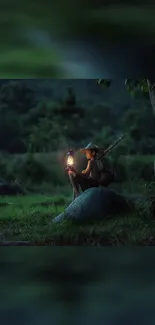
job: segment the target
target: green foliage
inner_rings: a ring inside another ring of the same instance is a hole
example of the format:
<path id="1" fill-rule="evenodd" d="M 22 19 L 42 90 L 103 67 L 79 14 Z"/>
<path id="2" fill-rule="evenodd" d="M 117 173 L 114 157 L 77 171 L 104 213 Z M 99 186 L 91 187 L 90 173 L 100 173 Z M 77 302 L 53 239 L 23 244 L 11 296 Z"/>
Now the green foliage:
<path id="1" fill-rule="evenodd" d="M 5 150 L 11 152 L 18 152 L 18 148 L 21 152 L 23 149 L 23 145 L 22 140 L 20 137 L 21 134 L 20 123 L 17 113 L 12 111 L 10 112 L 0 107 L 0 148 L 1 150 Z"/>
<path id="2" fill-rule="evenodd" d="M 148 83 L 147 79 L 126 79 L 125 81 L 125 85 L 127 90 L 131 95 L 132 97 L 137 98 L 141 98 L 142 96 L 141 94 L 143 94 L 143 97 L 149 99 L 149 90 Z"/>
<path id="3" fill-rule="evenodd" d="M 142 179 L 146 181 L 149 181 L 150 179 L 150 182 L 154 180 L 154 166 L 153 162 L 148 162 L 141 160 L 141 157 L 136 157 L 132 160 L 129 160 L 127 164 L 128 171 L 128 175 L 131 175 L 131 179 Z"/>
<path id="4" fill-rule="evenodd" d="M 28 154 L 28 156 L 21 166 L 20 166 L 18 174 L 21 180 L 24 182 L 30 181 L 35 184 L 39 184 L 48 179 L 48 171 L 45 166 L 44 166 L 40 163 L 32 156 L 31 155 L 29 156 Z"/>
<path id="5" fill-rule="evenodd" d="M 82 139 L 86 132 L 85 126 L 83 122 L 83 118 L 85 114 L 85 109 L 76 106 L 76 96 L 75 96 L 72 88 L 68 88 L 68 95 L 64 101 L 63 99 L 61 104 L 60 101 L 42 100 L 37 103 L 34 91 L 21 81 L 11 82 L 2 83 L 0 91 L 0 149 L 10 152 L 21 152 L 29 150 L 34 151 L 50 151 L 67 147 L 69 142 L 73 143 Z M 75 132 L 75 125 L 77 126 L 79 132 Z"/>
<path id="6" fill-rule="evenodd" d="M 153 142 L 155 146 L 154 140 L 155 134 L 155 121 L 152 117 L 151 111 L 149 106 L 153 105 L 152 106 L 154 112 L 155 100 L 154 88 L 154 83 L 147 79 L 125 79 L 125 86 L 127 90 L 132 96 L 134 98 L 135 104 L 133 108 L 130 108 L 130 110 L 124 111 L 119 123 L 119 127 L 121 127 L 127 135 L 126 139 L 128 142 L 126 149 L 126 153 L 133 154 L 139 153 L 143 153 L 147 154 L 152 153 L 153 155 Z M 98 83 L 110 87 L 110 82 L 106 83 L 106 79 L 100 79 Z"/>
<path id="7" fill-rule="evenodd" d="M 115 137 L 115 136 L 111 127 L 110 126 L 106 126 L 101 129 L 100 133 L 96 134 L 94 137 L 94 142 L 98 144 L 99 147 L 107 149 L 106 148 L 114 141 Z"/>
<path id="8" fill-rule="evenodd" d="M 0 160 L 1 162 L 1 167 L 0 178 L 11 181 L 17 179 L 22 182 L 25 187 L 31 188 L 35 191 L 39 190 L 42 192 L 50 192 L 54 189 L 56 192 L 56 188 L 60 186 L 65 186 L 68 182 L 68 178 L 62 161 L 54 154 L 40 153 L 42 154 L 33 154 L 31 151 L 26 154 L 20 155 L 10 155 Z"/>
<path id="9" fill-rule="evenodd" d="M 155 132 L 155 121 L 153 117 L 152 119 L 152 114 L 148 114 L 148 109 L 149 109 L 147 105 L 141 107 L 137 105 L 137 107 L 129 110 L 125 112 L 121 120 L 120 119 L 120 124 L 123 130 L 127 133 L 131 140 L 129 146 L 128 144 L 129 151 L 127 152 L 132 153 L 136 153 L 136 152 L 140 153 L 153 154 L 153 148 L 152 146 L 154 142 Z"/>
<path id="10" fill-rule="evenodd" d="M 138 183 L 140 180 L 149 181 L 151 181 L 150 182 L 154 180 L 154 164 L 152 160 L 144 160 L 142 156 L 136 155 L 138 156 L 133 156 L 121 157 L 117 160 L 116 169 L 117 177 L 117 181 L 122 181 L 122 182 L 131 180 L 133 181 L 137 180 Z"/>
<path id="11" fill-rule="evenodd" d="M 27 113 L 35 104 L 35 99 L 34 92 L 22 81 L 9 81 L 2 85 L 0 89 L 0 107 L 5 105 L 7 112 L 9 111 L 13 111 L 22 114 Z"/>
<path id="12" fill-rule="evenodd" d="M 8 172 L 7 167 L 5 161 L 1 160 L 0 161 L 0 178 L 3 179 L 7 179 L 8 177 Z"/>
<path id="13" fill-rule="evenodd" d="M 149 92 L 149 88 L 147 79 L 125 79 L 124 83 L 127 90 L 134 98 L 138 93 L 142 92 L 140 93 L 148 94 Z M 112 80 L 106 79 L 99 79 L 98 82 L 98 84 L 104 87 L 110 87 L 112 83 Z M 145 97 L 148 98 L 148 96 Z"/>
<path id="14" fill-rule="evenodd" d="M 24 82 L 20 81 L 8 81 L 10 82 L 3 83 L 0 89 L 0 150 L 6 150 L 9 152 L 22 152 L 26 150 L 23 135 L 24 137 L 24 128 L 22 122 L 22 118 L 23 114 L 27 113 L 35 104 L 35 97 L 34 93 Z"/>
<path id="15" fill-rule="evenodd" d="M 155 138 L 155 124 L 148 100 L 140 93 L 142 97 L 131 101 L 128 105 L 121 104 L 121 98 L 118 103 L 115 108 L 115 100 L 109 104 L 104 101 L 96 101 L 89 107 L 86 102 L 79 101 L 80 97 L 79 92 L 71 87 L 68 90 L 68 85 L 76 84 L 74 81 L 67 83 L 66 91 L 63 83 L 64 90 L 58 98 L 58 96 L 61 83 L 57 82 L 57 93 L 53 82 L 46 80 L 46 86 L 48 83 L 48 89 L 53 88 L 51 98 L 43 96 L 41 90 L 41 86 L 43 82 L 29 80 L 24 82 L 19 81 L 13 82 L 1 81 L 0 100 L 0 150 L 5 150 L 10 153 L 37 152 L 51 152 L 59 150 L 66 150 L 70 147 L 80 148 L 93 140 L 98 146 L 106 148 L 115 140 L 122 131 L 126 134 L 125 139 L 110 153 L 110 158 L 117 161 L 120 155 L 143 154 L 154 154 Z M 92 100 L 94 94 L 99 88 L 94 81 L 89 80 L 89 86 L 90 100 Z M 127 84 L 139 87 L 140 82 L 144 84 L 144 80 L 127 80 Z M 106 85 L 110 85 L 112 81 L 108 80 Z M 54 183 L 61 180 L 55 179 L 53 174 Z M 112 94 L 108 89 L 108 96 Z"/>
<path id="16" fill-rule="evenodd" d="M 61 143 L 63 146 L 63 134 L 59 125 L 50 120 L 46 118 L 42 118 L 44 119 L 39 119 L 39 121 L 37 125 L 33 126 L 32 130 L 29 136 L 29 149 L 34 152 L 43 151 L 41 152 L 55 150 L 61 147 Z"/>
<path id="17" fill-rule="evenodd" d="M 104 88 L 105 87 L 109 87 L 111 85 L 112 81 L 111 79 L 99 79 L 98 82 L 98 84 L 102 86 Z"/>
<path id="18" fill-rule="evenodd" d="M 16 176 L 15 172 L 12 167 L 9 163 L 9 161 L 8 157 L 5 157 L 4 159 L 3 155 L 0 155 L 0 179 L 7 181 L 11 181 L 15 180 Z"/>

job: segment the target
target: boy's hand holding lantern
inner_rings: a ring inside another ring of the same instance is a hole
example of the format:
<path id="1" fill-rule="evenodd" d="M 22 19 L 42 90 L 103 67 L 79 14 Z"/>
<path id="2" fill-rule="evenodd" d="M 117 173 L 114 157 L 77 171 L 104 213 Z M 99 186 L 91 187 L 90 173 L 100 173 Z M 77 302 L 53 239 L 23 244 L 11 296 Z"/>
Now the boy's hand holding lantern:
<path id="1" fill-rule="evenodd" d="M 65 168 L 69 171 L 74 171 L 75 170 L 74 161 L 74 153 L 72 149 L 68 151 L 67 156 L 67 168 Z"/>

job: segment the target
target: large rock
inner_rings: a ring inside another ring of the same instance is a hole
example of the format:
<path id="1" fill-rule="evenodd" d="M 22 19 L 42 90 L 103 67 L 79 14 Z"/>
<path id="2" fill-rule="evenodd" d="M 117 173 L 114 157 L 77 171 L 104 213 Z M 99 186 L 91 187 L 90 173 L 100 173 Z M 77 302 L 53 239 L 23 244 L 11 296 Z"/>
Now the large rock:
<path id="1" fill-rule="evenodd" d="M 67 218 L 76 221 L 82 221 L 87 222 L 92 220 L 97 221 L 102 220 L 109 215 L 122 213 L 126 211 L 129 211 L 130 207 L 125 197 L 122 196 L 116 192 L 108 188 L 100 187 L 98 188 L 91 188 L 87 190 L 81 194 L 67 207 L 65 211 L 56 217 L 53 221 L 55 223 L 61 222 Z"/>

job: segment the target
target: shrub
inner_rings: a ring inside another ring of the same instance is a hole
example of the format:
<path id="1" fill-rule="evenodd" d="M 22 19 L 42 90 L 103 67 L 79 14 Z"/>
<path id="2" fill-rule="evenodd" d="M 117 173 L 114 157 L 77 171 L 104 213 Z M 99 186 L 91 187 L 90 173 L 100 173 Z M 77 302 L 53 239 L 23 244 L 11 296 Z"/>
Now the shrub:
<path id="1" fill-rule="evenodd" d="M 153 162 L 148 160 L 149 161 L 145 160 L 145 162 L 141 156 L 135 156 L 133 157 L 122 157 L 117 163 L 116 169 L 118 176 L 119 179 L 123 181 L 125 181 L 129 179 L 136 180 L 140 180 L 140 179 L 151 182 L 152 181 L 154 180 L 154 169 Z"/>
<path id="2" fill-rule="evenodd" d="M 148 162 L 138 159 L 140 158 L 135 158 L 134 160 L 130 162 L 128 166 L 128 170 L 131 174 L 131 178 L 136 179 L 142 179 L 148 181 L 152 181 L 154 178 L 154 167 L 152 162 Z"/>
<path id="3" fill-rule="evenodd" d="M 63 171 L 57 163 L 57 161 L 46 161 L 46 155 L 39 156 L 31 153 L 27 153 L 26 157 L 15 158 L 13 162 L 11 162 L 11 169 L 15 176 L 14 178 L 18 178 L 27 185 L 31 187 L 32 183 L 34 185 L 39 185 L 44 183 L 48 184 L 48 183 L 53 186 L 62 185 L 66 185 L 67 181 L 67 177 Z"/>
<path id="4" fill-rule="evenodd" d="M 26 181 L 31 181 L 32 183 L 39 184 L 48 179 L 48 171 L 46 167 L 42 164 L 36 160 L 35 160 L 33 156 L 28 155 L 23 163 L 23 164 L 20 165 L 18 174 L 21 180 L 25 182 Z"/>
<path id="5" fill-rule="evenodd" d="M 4 159 L 0 160 L 0 178 L 5 180 L 6 181 L 11 181 L 15 179 L 15 177 L 13 171 L 9 168 L 9 164 L 4 160 L 2 160 Z"/>

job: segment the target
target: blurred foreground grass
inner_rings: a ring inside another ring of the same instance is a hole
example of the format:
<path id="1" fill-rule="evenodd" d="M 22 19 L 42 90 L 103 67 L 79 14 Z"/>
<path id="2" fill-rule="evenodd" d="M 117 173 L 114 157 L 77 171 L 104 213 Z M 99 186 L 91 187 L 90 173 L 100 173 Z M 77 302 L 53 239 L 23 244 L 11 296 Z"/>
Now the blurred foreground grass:
<path id="1" fill-rule="evenodd" d="M 120 216 L 111 217 L 99 223 L 88 225 L 75 225 L 70 221 L 66 221 L 61 224 L 57 225 L 51 223 L 52 219 L 53 218 L 64 210 L 67 205 L 71 202 L 71 199 L 62 195 L 49 196 L 45 195 L 34 194 L 23 197 L 12 197 L 0 198 L 0 226 L 2 237 L 8 240 L 17 240 L 30 241 L 34 245 L 50 245 L 54 246 L 61 245 L 73 245 L 77 246 L 86 245 L 108 245 L 112 246 L 127 245 L 153 245 L 155 241 L 155 221 L 153 217 L 150 213 L 145 203 L 141 204 L 133 214 Z M 6 203 L 12 203 L 7 206 Z"/>
<path id="2" fill-rule="evenodd" d="M 75 247 L 54 247 L 47 248 L 43 247 L 21 248 L 1 248 L 0 253 L 0 260 L 1 264 L 0 273 L 0 282 L 2 294 L 0 298 L 0 320 L 3 325 L 19 324 L 30 325 L 36 324 L 40 325 L 52 323 L 53 325 L 82 324 L 96 324 L 116 325 L 129 324 L 153 325 L 155 320 L 154 305 L 155 294 L 154 271 L 155 267 L 154 260 L 154 248 L 151 249 L 147 247 L 139 248 L 113 248 L 108 247 L 101 248 Z"/>

